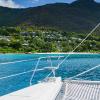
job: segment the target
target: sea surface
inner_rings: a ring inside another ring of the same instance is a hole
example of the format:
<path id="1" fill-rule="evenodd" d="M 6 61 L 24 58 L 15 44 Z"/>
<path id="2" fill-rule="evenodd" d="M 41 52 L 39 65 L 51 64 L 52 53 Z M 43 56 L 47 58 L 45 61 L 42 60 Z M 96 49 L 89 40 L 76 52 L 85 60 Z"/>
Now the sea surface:
<path id="1" fill-rule="evenodd" d="M 44 68 L 45 67 L 49 67 L 54 66 L 52 67 L 57 67 L 58 63 L 59 63 L 69 54 L 0 54 L 0 96 L 13 92 L 18 90 L 29 86 L 30 84 L 30 79 L 32 75 L 32 71 L 30 72 L 19 75 L 17 74 L 19 73 L 26 72 L 34 69 L 37 63 L 39 57 L 48 57 L 46 58 L 41 59 L 39 65 L 38 64 L 38 69 Z M 70 77 L 74 76 L 98 65 L 100 65 L 100 54 L 71 54 L 69 58 L 64 61 L 56 72 L 56 76 L 60 76 L 63 78 L 61 79 L 66 79 Z M 73 79 L 83 80 L 100 81 L 100 67 L 97 68 L 85 74 L 75 78 Z M 33 84 L 35 84 L 39 81 L 43 80 L 50 72 L 49 70 L 42 70 L 44 71 L 40 71 L 36 72 L 34 77 L 32 81 Z M 57 57 L 53 58 L 50 58 L 50 56 L 62 56 L 62 57 L 58 59 Z M 52 77 L 52 74 L 51 75 Z"/>

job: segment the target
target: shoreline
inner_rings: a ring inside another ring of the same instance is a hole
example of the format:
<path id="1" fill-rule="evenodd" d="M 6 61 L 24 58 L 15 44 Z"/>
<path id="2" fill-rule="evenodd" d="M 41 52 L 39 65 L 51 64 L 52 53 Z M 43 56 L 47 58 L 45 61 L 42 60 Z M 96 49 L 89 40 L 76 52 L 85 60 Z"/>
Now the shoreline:
<path id="1" fill-rule="evenodd" d="M 84 53 L 80 52 L 72 52 L 74 53 L 70 52 L 65 53 L 63 52 L 59 53 L 58 51 L 58 53 L 54 52 L 50 53 L 49 52 L 47 53 L 33 53 L 36 54 L 100 54 L 100 53 L 92 53 L 82 52 Z"/>
<path id="2" fill-rule="evenodd" d="M 96 53 L 95 51 L 95 53 L 87 52 L 65 52 L 67 53 L 63 52 L 51 52 L 39 53 L 34 53 L 28 52 L 30 53 L 0 53 L 1 54 L 27 54 L 25 55 L 30 54 L 100 54 L 100 53 Z"/>

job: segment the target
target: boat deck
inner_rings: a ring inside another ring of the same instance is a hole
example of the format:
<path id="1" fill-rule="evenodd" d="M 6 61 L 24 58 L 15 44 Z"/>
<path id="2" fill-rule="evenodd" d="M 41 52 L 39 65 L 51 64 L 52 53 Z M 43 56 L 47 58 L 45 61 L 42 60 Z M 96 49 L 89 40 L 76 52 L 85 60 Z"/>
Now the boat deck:
<path id="1" fill-rule="evenodd" d="M 60 91 L 58 96 L 56 100 L 100 100 L 100 82 L 85 81 L 81 81 L 69 80 L 65 80 L 65 82 L 64 82 L 61 90 Z"/>
<path id="2" fill-rule="evenodd" d="M 0 100 L 18 100 L 16 99 L 21 100 L 100 100 L 100 81 L 86 81 L 80 80 L 82 81 L 76 80 L 66 80 L 63 82 L 62 82 L 60 77 L 56 78 L 49 78 L 49 79 L 37 84 L 24 89 L 18 91 L 10 94 L 8 94 L 4 96 L 0 97 Z"/>
<path id="3" fill-rule="evenodd" d="M 29 87 L 15 92 L 5 95 L 1 97 L 0 96 L 0 100 L 55 100 L 56 97 L 61 88 L 62 84 L 61 78 L 59 77 L 57 78 L 50 78 L 47 80 L 45 80 L 45 81 Z"/>

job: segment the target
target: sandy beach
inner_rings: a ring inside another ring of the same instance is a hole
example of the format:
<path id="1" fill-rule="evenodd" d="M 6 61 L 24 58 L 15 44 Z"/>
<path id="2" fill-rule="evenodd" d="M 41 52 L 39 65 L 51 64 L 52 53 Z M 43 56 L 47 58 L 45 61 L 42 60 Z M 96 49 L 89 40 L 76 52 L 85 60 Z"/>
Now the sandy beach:
<path id="1" fill-rule="evenodd" d="M 38 53 L 34 53 L 28 52 L 30 53 L 26 52 L 28 53 L 0 53 L 1 54 L 100 54 L 100 53 L 96 53 L 95 51 L 95 53 L 87 52 L 50 52 Z"/>
<path id="2" fill-rule="evenodd" d="M 100 54 L 100 53 L 96 53 L 84 52 L 65 52 L 67 53 L 63 52 L 50 52 L 46 53 L 32 53 L 35 54 Z"/>

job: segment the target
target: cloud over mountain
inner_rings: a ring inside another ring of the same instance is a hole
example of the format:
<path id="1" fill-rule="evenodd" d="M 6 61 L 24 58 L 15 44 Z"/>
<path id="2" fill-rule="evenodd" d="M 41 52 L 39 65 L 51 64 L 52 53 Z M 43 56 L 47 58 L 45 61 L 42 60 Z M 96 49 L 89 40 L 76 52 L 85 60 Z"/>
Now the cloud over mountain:
<path id="1" fill-rule="evenodd" d="M 22 8 L 24 7 L 16 3 L 12 0 L 0 0 L 0 6 L 12 8 Z"/>

